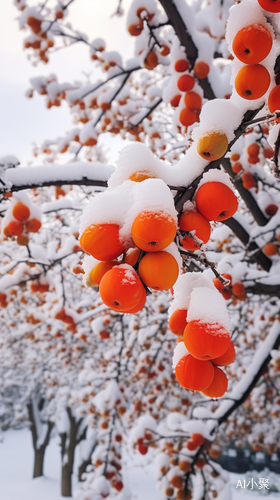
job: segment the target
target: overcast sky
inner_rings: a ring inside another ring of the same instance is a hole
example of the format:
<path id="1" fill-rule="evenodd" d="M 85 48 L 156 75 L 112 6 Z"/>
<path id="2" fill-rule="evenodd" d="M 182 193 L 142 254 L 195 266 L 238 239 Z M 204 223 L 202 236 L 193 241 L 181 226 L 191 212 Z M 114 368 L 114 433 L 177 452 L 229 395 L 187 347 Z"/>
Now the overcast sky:
<path id="1" fill-rule="evenodd" d="M 23 40 L 28 32 L 19 30 L 17 18 L 19 14 L 18 10 L 14 7 L 12 0 L 0 0 L 0 157 L 9 154 L 17 156 L 23 166 L 30 162 L 36 163 L 32 154 L 32 142 L 39 144 L 45 139 L 52 139 L 62 134 L 73 127 L 71 116 L 65 103 L 59 108 L 46 109 L 44 97 L 36 95 L 33 99 L 27 99 L 24 94 L 30 86 L 29 81 L 31 77 L 56 73 L 60 82 L 85 79 L 83 72 L 90 73 L 94 80 L 94 66 L 90 59 L 87 47 L 81 43 L 57 52 L 52 55 L 48 64 L 41 63 L 34 68 L 27 58 L 28 51 L 23 51 Z M 118 0 L 75 0 L 70 10 L 71 14 L 67 19 L 74 27 L 87 34 L 90 40 L 100 37 L 105 38 L 108 50 L 120 50 L 124 57 L 131 57 L 133 53 L 134 39 L 127 34 L 125 27 L 125 15 L 121 18 L 111 16 L 118 4 Z M 114 151 L 119 148 L 119 140 L 112 139 L 109 146 Z M 130 0 L 124 0 L 124 8 L 130 4 Z"/>

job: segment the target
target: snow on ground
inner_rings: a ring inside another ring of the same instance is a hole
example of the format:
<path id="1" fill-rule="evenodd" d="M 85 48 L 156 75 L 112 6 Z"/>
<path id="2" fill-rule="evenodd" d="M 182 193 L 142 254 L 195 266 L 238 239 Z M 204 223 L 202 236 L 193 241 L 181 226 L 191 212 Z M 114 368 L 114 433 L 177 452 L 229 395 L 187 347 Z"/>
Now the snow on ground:
<path id="1" fill-rule="evenodd" d="M 45 462 L 45 477 L 32 480 L 33 454 L 30 431 L 26 429 L 20 431 L 12 430 L 4 433 L 2 443 L 0 440 L 0 500 L 62 500 L 60 493 L 60 453 L 59 440 L 54 438 L 46 451 Z M 123 472 L 125 482 L 133 495 L 133 500 L 165 500 L 166 498 L 161 492 L 156 489 L 154 478 L 154 463 L 147 463 L 147 457 L 136 455 L 131 456 L 125 452 Z M 264 497 L 257 491 L 251 491 L 247 488 L 235 488 L 239 480 L 243 482 L 245 475 L 239 474 L 231 474 L 231 486 L 232 500 L 259 500 Z M 272 500 L 279 500 L 279 494 L 272 493 L 265 497 Z M 74 478 L 74 490 L 77 483 Z M 257 477 L 262 477 L 260 472 Z"/>

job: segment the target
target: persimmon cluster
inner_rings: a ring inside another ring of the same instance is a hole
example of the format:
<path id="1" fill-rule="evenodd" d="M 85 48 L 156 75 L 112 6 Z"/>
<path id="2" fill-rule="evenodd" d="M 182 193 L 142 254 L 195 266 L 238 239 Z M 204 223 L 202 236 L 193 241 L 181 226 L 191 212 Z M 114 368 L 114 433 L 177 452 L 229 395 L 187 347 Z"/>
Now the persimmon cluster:
<path id="1" fill-rule="evenodd" d="M 230 336 L 229 330 L 230 324 L 225 306 L 221 301 L 218 293 L 212 283 L 202 276 L 200 277 L 183 275 L 174 288 L 175 295 L 174 302 L 169 321 L 169 328 L 178 338 L 178 344 L 174 353 L 173 363 L 177 380 L 182 387 L 194 391 L 200 391 L 208 397 L 221 397 L 227 389 L 227 375 L 218 367 L 230 365 L 235 360 L 235 351 Z M 200 311 L 201 301 L 205 306 L 204 316 Z M 177 295 L 185 290 L 184 300 Z"/>
<path id="2" fill-rule="evenodd" d="M 41 226 L 39 209 L 33 205 L 29 204 L 29 206 L 23 202 L 14 200 L 12 206 L 8 209 L 2 222 L 3 226 L 3 233 L 5 237 L 17 237 L 17 243 L 24 246 L 28 245 L 29 241 L 28 233 L 34 233 L 38 232 Z"/>

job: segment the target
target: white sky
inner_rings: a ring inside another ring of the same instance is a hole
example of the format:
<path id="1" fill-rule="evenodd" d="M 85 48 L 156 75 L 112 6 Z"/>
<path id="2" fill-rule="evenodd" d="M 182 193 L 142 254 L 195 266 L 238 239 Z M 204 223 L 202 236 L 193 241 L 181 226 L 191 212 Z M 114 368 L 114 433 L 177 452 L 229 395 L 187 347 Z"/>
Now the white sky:
<path id="1" fill-rule="evenodd" d="M 60 82 L 65 81 L 84 80 L 83 72 L 90 73 L 94 76 L 94 66 L 89 56 L 89 50 L 83 43 L 60 51 L 52 55 L 48 64 L 41 63 L 35 68 L 27 58 L 28 50 L 23 51 L 23 40 L 26 35 L 26 31 L 19 31 L 17 19 L 19 12 L 14 6 L 12 0 L 0 0 L 0 157 L 9 154 L 15 155 L 23 165 L 35 160 L 32 154 L 32 142 L 40 143 L 45 139 L 51 139 L 57 137 L 73 127 L 71 116 L 65 103 L 59 108 L 46 109 L 44 97 L 35 94 L 34 99 L 26 99 L 25 92 L 30 87 L 29 79 L 34 76 L 56 74 Z M 87 34 L 90 40 L 101 37 L 107 41 L 107 50 L 119 50 L 125 59 L 133 56 L 134 39 L 128 35 L 125 26 L 125 15 L 121 18 L 115 16 L 111 18 L 112 13 L 116 10 L 119 0 L 75 0 L 70 9 L 70 14 L 67 19 L 74 27 Z M 110 141 L 110 149 L 115 157 L 116 150 L 120 148 L 120 140 L 113 137 Z M 130 0 L 123 0 L 125 11 L 130 4 Z"/>

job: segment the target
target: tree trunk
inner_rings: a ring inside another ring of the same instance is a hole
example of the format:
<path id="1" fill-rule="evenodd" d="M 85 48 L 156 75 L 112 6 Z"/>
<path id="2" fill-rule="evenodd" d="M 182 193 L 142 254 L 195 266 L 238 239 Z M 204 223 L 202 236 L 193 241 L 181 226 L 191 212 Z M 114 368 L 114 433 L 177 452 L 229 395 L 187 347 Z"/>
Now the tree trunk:
<path id="1" fill-rule="evenodd" d="M 33 478 L 37 478 L 38 477 L 43 476 L 43 470 L 44 458 L 46 447 L 42 447 L 38 449 L 35 449 L 34 461 Z"/>
<path id="2" fill-rule="evenodd" d="M 61 495 L 64 497 L 71 497 L 72 495 L 72 480 L 71 482 L 72 475 L 72 471 L 70 466 L 69 468 L 69 464 L 65 464 L 62 466 L 61 485 Z"/>
<path id="3" fill-rule="evenodd" d="M 30 429 L 32 434 L 32 440 L 34 452 L 34 457 L 33 478 L 35 478 L 43 476 L 43 469 L 45 452 L 50 440 L 51 433 L 53 426 L 53 422 L 47 422 L 47 431 L 43 442 L 40 447 L 37 446 L 38 436 L 38 430 L 36 424 L 36 420 L 34 412 L 34 407 L 32 406 L 36 403 L 32 400 L 27 404 L 28 416 L 29 414 L 29 419 L 31 423 Z M 41 411 L 43 404 L 43 400 L 40 400 L 38 406 L 37 410 Z"/>
<path id="4" fill-rule="evenodd" d="M 69 433 L 61 433 L 61 449 L 62 461 L 61 484 L 61 495 L 64 497 L 72 497 L 72 476 L 74 461 L 75 449 L 80 440 L 84 438 L 83 435 L 78 438 L 78 434 L 80 426 L 82 422 L 82 418 L 76 422 L 74 415 L 73 417 L 70 407 L 66 409 L 69 418 L 70 424 L 70 428 Z"/>

